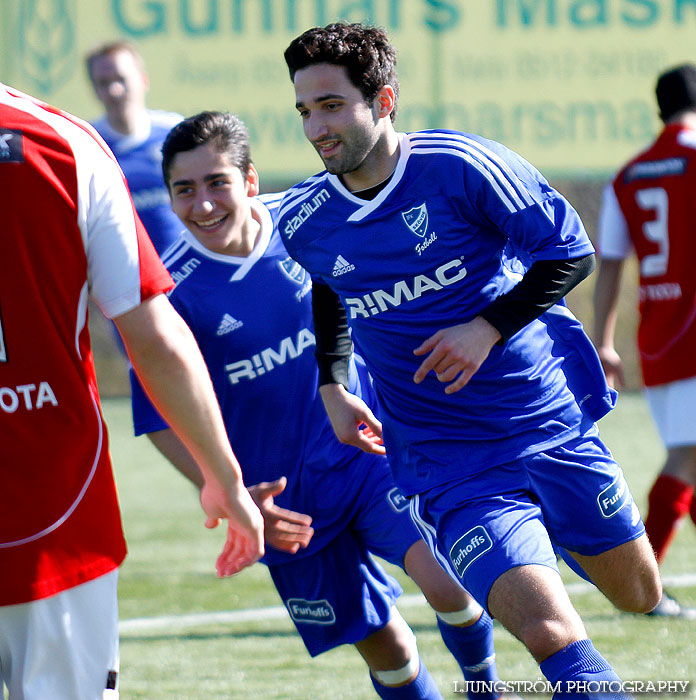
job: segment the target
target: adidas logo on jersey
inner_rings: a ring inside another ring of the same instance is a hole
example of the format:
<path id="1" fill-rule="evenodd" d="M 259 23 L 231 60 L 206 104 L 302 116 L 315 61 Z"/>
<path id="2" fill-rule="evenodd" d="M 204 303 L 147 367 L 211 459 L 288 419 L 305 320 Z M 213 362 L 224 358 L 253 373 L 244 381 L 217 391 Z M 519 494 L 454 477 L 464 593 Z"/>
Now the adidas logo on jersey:
<path id="1" fill-rule="evenodd" d="M 334 266 L 332 274 L 335 277 L 337 277 L 352 271 L 355 269 L 355 266 L 347 261 L 343 256 L 339 255 L 336 260 Z"/>
<path id="2" fill-rule="evenodd" d="M 225 313 L 221 321 L 217 330 L 217 335 L 221 336 L 231 332 L 243 326 L 243 322 L 236 319 L 229 314 Z"/>

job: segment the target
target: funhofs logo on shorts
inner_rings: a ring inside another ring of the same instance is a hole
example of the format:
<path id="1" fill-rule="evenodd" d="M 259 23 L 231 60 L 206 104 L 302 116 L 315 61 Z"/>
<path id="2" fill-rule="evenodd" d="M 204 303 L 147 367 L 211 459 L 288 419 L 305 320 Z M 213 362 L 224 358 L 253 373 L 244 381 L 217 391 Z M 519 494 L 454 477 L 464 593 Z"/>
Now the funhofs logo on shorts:
<path id="1" fill-rule="evenodd" d="M 404 495 L 398 487 L 393 487 L 387 494 L 387 498 L 392 508 L 397 512 L 403 511 L 410 507 L 409 500 Z"/>
<path id="2" fill-rule="evenodd" d="M 334 610 L 328 601 L 324 599 L 312 601 L 301 599 L 291 598 L 285 602 L 293 622 L 302 623 L 328 625 L 334 624 L 336 621 Z"/>
<path id="3" fill-rule="evenodd" d="M 597 502 L 601 513 L 604 518 L 610 518 L 620 511 L 626 505 L 632 502 L 632 498 L 626 481 L 621 473 L 612 484 L 601 491 L 597 497 Z"/>
<path id="4" fill-rule="evenodd" d="M 474 561 L 492 548 L 493 544 L 490 536 L 484 527 L 479 525 L 474 527 L 458 539 L 451 548 L 449 553 L 450 559 L 459 577 L 462 578 L 466 570 Z"/>

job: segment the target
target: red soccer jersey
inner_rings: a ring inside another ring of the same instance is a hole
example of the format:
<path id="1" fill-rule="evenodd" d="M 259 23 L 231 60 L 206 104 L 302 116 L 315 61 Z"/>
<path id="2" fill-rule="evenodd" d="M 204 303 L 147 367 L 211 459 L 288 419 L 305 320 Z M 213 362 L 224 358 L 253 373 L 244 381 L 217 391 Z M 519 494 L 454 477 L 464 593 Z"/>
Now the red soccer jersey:
<path id="1" fill-rule="evenodd" d="M 640 263 L 640 319 L 638 343 L 644 380 L 647 387 L 696 376 L 696 277 L 693 266 L 696 255 L 696 131 L 679 125 L 668 125 L 653 145 L 630 162 L 619 172 L 605 195 L 600 225 L 599 249 L 606 258 L 623 258 L 632 244 Z"/>
<path id="2" fill-rule="evenodd" d="M 90 295 L 109 318 L 120 315 L 172 285 L 134 211 L 121 171 L 103 142 L 87 124 L 0 84 L 0 197 L 3 215 L 0 241 L 0 541 L 0 605 L 15 604 L 46 597 L 111 571 L 123 560 L 126 550 L 98 394 L 87 323 L 87 300 Z"/>

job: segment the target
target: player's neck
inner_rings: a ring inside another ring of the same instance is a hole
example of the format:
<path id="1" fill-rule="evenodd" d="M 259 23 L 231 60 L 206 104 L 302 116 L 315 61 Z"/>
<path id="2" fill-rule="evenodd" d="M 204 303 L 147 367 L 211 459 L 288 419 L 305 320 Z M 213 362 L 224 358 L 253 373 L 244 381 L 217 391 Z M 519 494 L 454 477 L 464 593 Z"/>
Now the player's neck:
<path id="1" fill-rule="evenodd" d="M 383 183 L 388 182 L 395 170 L 399 159 L 400 149 L 398 135 L 391 125 L 377 142 L 358 169 L 351 172 L 342 174 L 340 178 L 347 189 L 355 193 L 368 190 Z"/>
<path id="2" fill-rule="evenodd" d="M 364 200 L 369 201 L 375 198 L 388 184 L 391 180 L 393 175 L 393 171 L 387 178 L 373 186 L 360 190 L 352 190 L 352 194 Z"/>
<path id="3" fill-rule="evenodd" d="M 683 115 L 680 123 L 685 127 L 696 131 L 696 111 L 689 111 Z"/>
<path id="4" fill-rule="evenodd" d="M 261 223 L 252 215 L 247 219 L 242 228 L 239 236 L 234 239 L 224 250 L 224 254 L 234 257 L 248 257 L 254 249 L 261 235 Z"/>
<path id="5" fill-rule="evenodd" d="M 132 109 L 119 113 L 107 114 L 107 120 L 112 129 L 123 135 L 130 136 L 137 133 L 143 121 L 143 111 L 139 110 Z"/>

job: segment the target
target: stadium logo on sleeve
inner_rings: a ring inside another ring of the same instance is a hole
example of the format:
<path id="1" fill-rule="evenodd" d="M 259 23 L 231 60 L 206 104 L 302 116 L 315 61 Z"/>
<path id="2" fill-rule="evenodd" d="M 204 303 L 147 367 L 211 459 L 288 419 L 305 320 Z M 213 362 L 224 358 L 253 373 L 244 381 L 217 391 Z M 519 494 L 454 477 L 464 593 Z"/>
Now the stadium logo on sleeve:
<path id="1" fill-rule="evenodd" d="M 626 505 L 632 501 L 631 495 L 626 482 L 621 474 L 614 482 L 600 493 L 597 498 L 597 502 L 601 513 L 604 518 L 610 518 L 620 511 Z"/>
<path id="2" fill-rule="evenodd" d="M 395 511 L 400 512 L 409 508 L 409 501 L 403 494 L 398 487 L 395 487 L 388 492 L 387 497 L 391 506 Z"/>
<path id="3" fill-rule="evenodd" d="M 325 599 L 313 601 L 302 599 L 291 598 L 286 601 L 286 605 L 293 621 L 297 623 L 302 623 L 328 625 L 335 624 L 336 620 L 335 614 L 333 609 L 329 602 Z"/>
<path id="4" fill-rule="evenodd" d="M 0 163 L 24 163 L 23 140 L 23 136 L 21 131 L 3 128 L 0 128 Z"/>
<path id="5" fill-rule="evenodd" d="M 450 559 L 459 577 L 462 578 L 467 568 L 477 559 L 492 548 L 493 544 L 490 536 L 484 527 L 479 525 L 473 528 L 457 540 L 451 548 L 449 553 Z"/>
<path id="6" fill-rule="evenodd" d="M 296 210 L 296 214 L 287 222 L 283 232 L 290 240 L 294 234 L 311 215 L 324 203 L 331 197 L 330 193 L 325 188 L 320 191 L 309 201 L 304 201 L 300 207 Z"/>

